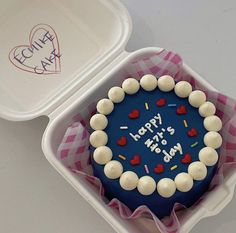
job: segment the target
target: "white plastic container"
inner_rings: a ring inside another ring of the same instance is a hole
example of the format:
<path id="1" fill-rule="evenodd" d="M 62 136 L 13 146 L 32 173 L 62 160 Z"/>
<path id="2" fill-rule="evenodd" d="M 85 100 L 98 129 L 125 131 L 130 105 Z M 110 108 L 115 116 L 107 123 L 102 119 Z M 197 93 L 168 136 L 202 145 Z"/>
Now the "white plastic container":
<path id="1" fill-rule="evenodd" d="M 124 51 L 131 32 L 131 22 L 128 12 L 117 0 L 71 0 L 49 1 L 43 5 L 38 1 L 25 0 L 19 4 L 17 0 L 3 3 L 0 10 L 1 23 L 0 28 L 4 33 L 1 37 L 2 56 L 0 65 L 5 68 L 0 70 L 0 117 L 10 120 L 19 121 L 28 120 L 46 114 L 49 118 L 49 123 L 43 137 L 42 146 L 45 156 L 54 167 L 107 221 L 118 232 L 126 233 L 157 232 L 152 220 L 143 218 L 138 220 L 123 220 L 111 209 L 105 205 L 93 191 L 90 186 L 77 176 L 64 167 L 56 158 L 56 152 L 66 129 L 72 121 L 73 116 L 79 112 L 83 112 L 89 104 L 104 96 L 108 89 L 115 84 L 119 84 L 119 79 L 132 61 L 148 56 L 161 50 L 160 48 L 147 48 L 131 53 Z M 236 172 L 231 170 L 225 178 L 225 183 L 209 194 L 201 206 L 195 208 L 190 217 L 183 212 L 179 217 L 181 222 L 181 232 L 185 233 L 191 230 L 197 222 L 203 218 L 217 214 L 232 200 L 236 179 Z M 26 50 L 28 56 L 32 55 L 33 58 L 22 58 L 22 50 L 29 48 L 28 44 L 33 45 L 41 51 L 41 57 L 49 57 L 49 52 L 51 47 L 57 50 L 60 48 L 60 60 L 57 67 L 49 67 L 44 74 L 38 74 L 34 69 L 42 64 L 40 58 Z M 185 64 L 184 69 L 204 85 L 213 90 L 215 89 Z M 53 34 L 55 43 L 49 43 L 50 39 L 42 45 L 41 31 Z M 17 63 L 19 58 L 26 60 L 21 64 Z"/>

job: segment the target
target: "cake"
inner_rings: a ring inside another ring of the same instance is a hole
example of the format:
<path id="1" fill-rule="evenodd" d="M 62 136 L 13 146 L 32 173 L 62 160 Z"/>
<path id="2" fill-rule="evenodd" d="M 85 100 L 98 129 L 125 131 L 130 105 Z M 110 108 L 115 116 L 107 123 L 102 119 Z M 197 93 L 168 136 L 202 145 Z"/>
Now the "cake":
<path id="1" fill-rule="evenodd" d="M 134 211 L 139 206 L 145 205 L 160 218 L 170 215 L 175 203 L 180 203 L 187 207 L 195 203 L 207 190 L 216 170 L 218 159 L 218 152 L 222 142 L 222 138 L 219 132 L 223 126 L 221 120 L 216 114 L 216 106 L 208 100 L 204 92 L 200 90 L 194 90 L 191 84 L 186 81 L 175 82 L 171 76 L 167 75 L 157 78 L 153 75 L 147 73 L 139 81 L 133 78 L 128 78 L 123 82 L 121 87 L 115 86 L 108 91 L 108 97 L 97 101 L 97 113 L 90 118 L 90 125 L 92 129 L 90 140 L 92 155 L 92 164 L 95 176 L 101 180 L 105 191 L 105 195 L 109 200 L 116 198 Z"/>

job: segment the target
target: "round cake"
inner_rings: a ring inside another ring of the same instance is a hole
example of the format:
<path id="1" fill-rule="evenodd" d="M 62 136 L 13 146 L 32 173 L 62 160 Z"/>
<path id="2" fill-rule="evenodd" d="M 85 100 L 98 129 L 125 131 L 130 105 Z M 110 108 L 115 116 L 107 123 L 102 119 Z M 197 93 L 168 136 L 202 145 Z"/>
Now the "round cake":
<path id="1" fill-rule="evenodd" d="M 90 136 L 90 142 L 92 150 L 92 163 L 94 171 L 94 175 L 100 179 L 105 190 L 105 195 L 110 199 L 117 198 L 132 210 L 140 206 L 145 205 L 160 218 L 170 214 L 176 202 L 188 207 L 195 203 L 208 188 L 216 169 L 218 158 L 218 150 L 222 143 L 222 137 L 218 132 L 222 127 L 221 119 L 215 115 L 216 111 L 215 105 L 207 100 L 205 93 L 199 90 L 193 90 L 192 85 L 186 81 L 180 81 L 176 83 L 172 77 L 167 75 L 157 78 L 150 74 L 142 76 L 140 82 L 133 78 L 128 78 L 122 83 L 122 87 L 115 86 L 110 89 L 106 98 L 99 100 L 97 104 L 97 112 L 90 120 L 90 125 L 93 130 Z"/>

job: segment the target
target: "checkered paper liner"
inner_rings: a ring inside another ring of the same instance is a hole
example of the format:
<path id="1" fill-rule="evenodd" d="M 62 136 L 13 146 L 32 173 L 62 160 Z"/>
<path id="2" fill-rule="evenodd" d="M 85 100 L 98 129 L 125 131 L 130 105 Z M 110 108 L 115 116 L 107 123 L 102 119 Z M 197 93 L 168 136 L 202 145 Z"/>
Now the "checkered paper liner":
<path id="1" fill-rule="evenodd" d="M 211 91 L 193 77 L 186 73 L 186 72 L 183 68 L 183 63 L 180 56 L 172 52 L 163 49 L 161 52 L 153 54 L 147 57 L 131 62 L 127 67 L 121 81 L 128 77 L 134 77 L 139 79 L 145 74 L 150 73 L 158 77 L 167 74 L 171 75 L 176 81 L 185 80 L 190 82 L 194 88 L 202 90 L 206 93 L 208 100 L 214 103 L 217 109 L 217 115 L 222 119 L 223 125 L 221 132 L 223 139 L 223 144 L 220 151 L 220 156 L 218 168 L 209 188 L 208 192 L 203 195 L 198 202 L 191 207 L 184 210 L 188 212 L 188 215 L 194 211 L 194 207 L 201 205 L 207 194 L 212 191 L 215 187 L 223 182 L 224 178 L 224 174 L 226 170 L 236 167 L 236 101 L 231 98 L 219 93 Z M 118 200 L 114 199 L 109 202 L 104 196 L 104 190 L 99 179 L 93 176 L 93 172 L 91 164 L 89 148 L 89 119 L 95 112 L 96 103 L 91 103 L 85 111 L 78 113 L 73 119 L 74 123 L 71 124 L 67 129 L 57 152 L 57 158 L 69 169 L 84 179 L 93 187 L 94 191 L 101 197 L 101 201 L 105 201 L 109 207 L 114 209 L 119 214 L 121 218 L 128 219 L 133 219 L 141 217 L 147 217 L 153 219 L 157 228 L 160 232 L 175 233 L 179 232 L 180 228 L 180 222 L 176 213 L 180 209 L 185 209 L 181 204 L 176 203 L 170 216 L 160 220 L 151 211 L 147 206 L 140 206 L 133 212 L 126 206 Z"/>

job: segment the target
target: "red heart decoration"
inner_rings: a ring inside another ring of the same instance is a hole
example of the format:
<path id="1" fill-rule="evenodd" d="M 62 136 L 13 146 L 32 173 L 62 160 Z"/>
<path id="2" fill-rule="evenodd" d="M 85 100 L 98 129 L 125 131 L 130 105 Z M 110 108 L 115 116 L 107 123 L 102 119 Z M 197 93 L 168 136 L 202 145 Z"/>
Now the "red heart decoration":
<path id="1" fill-rule="evenodd" d="M 117 145 L 121 146 L 125 146 L 127 143 L 127 138 L 124 136 L 123 136 L 118 140 L 117 141 Z"/>
<path id="2" fill-rule="evenodd" d="M 176 111 L 177 114 L 180 115 L 185 115 L 187 112 L 187 110 L 185 106 L 183 105 L 182 105 L 178 107 Z"/>
<path id="3" fill-rule="evenodd" d="M 197 136 L 198 132 L 197 131 L 195 128 L 193 128 L 187 132 L 187 134 L 189 137 L 193 137 Z"/>
<path id="4" fill-rule="evenodd" d="M 190 154 L 186 154 L 182 157 L 181 161 L 183 164 L 187 164 L 191 163 L 192 159 Z"/>
<path id="5" fill-rule="evenodd" d="M 134 157 L 130 160 L 130 164 L 134 166 L 137 165 L 139 165 L 141 162 L 141 156 L 139 155 L 134 155 Z"/>
<path id="6" fill-rule="evenodd" d="M 163 164 L 159 164 L 154 168 L 154 172 L 158 174 L 164 172 L 164 165 Z"/>
<path id="7" fill-rule="evenodd" d="M 140 115 L 140 111 L 136 109 L 134 110 L 133 110 L 128 114 L 130 115 L 128 115 L 130 119 L 135 119 L 139 117 Z"/>
<path id="8" fill-rule="evenodd" d="M 163 98 L 159 99 L 156 103 L 156 104 L 158 107 L 162 107 L 162 106 L 166 105 L 166 100 Z"/>
<path id="9" fill-rule="evenodd" d="M 35 74 L 42 75 L 57 74 L 61 72 L 60 49 L 59 45 L 58 38 L 54 29 L 50 25 L 44 24 L 39 24 L 34 26 L 30 32 L 29 37 L 29 44 L 25 45 L 20 45 L 16 46 L 10 51 L 9 56 L 10 61 L 13 65 L 21 70 Z"/>

